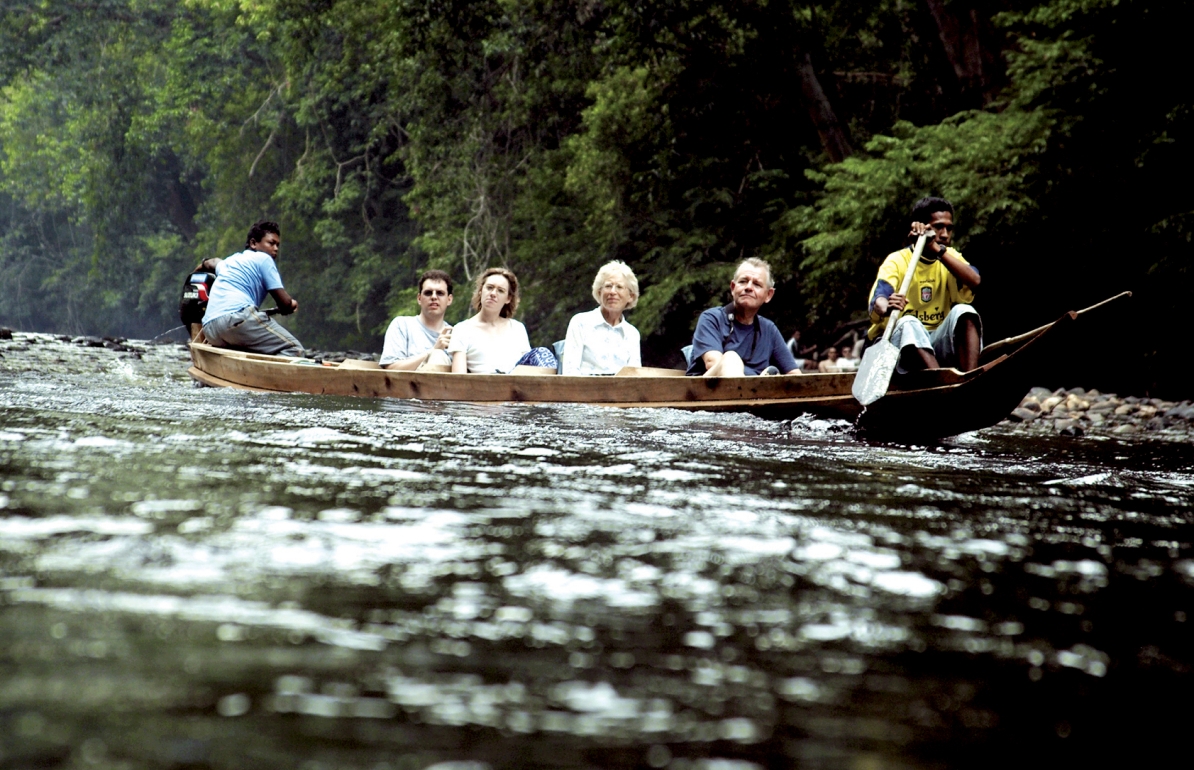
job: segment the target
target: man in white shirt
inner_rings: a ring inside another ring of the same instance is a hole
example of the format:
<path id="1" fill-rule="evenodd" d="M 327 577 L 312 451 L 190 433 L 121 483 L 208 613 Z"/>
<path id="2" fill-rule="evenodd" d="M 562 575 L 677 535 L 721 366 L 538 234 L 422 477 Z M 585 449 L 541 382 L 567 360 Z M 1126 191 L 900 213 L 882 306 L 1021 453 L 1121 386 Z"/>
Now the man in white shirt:
<path id="1" fill-rule="evenodd" d="M 451 339 L 452 327 L 444 322 L 444 314 L 453 301 L 451 278 L 446 272 L 434 269 L 425 271 L 419 278 L 417 299 L 420 309 L 419 316 L 396 316 L 387 329 L 382 355 L 379 362 L 383 368 L 410 371 L 417 369 L 426 364 L 450 366 L 451 360 L 445 351 Z"/>

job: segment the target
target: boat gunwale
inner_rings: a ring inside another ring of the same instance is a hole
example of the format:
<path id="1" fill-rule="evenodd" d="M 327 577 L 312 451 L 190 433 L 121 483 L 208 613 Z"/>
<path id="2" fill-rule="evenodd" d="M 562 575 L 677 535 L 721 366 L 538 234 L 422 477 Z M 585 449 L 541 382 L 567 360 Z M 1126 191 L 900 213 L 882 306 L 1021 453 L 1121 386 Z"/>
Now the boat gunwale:
<path id="1" fill-rule="evenodd" d="M 932 402 L 975 403 L 975 412 L 989 417 L 1003 408 L 979 402 L 990 399 L 1001 404 L 1031 376 L 1025 370 L 1040 359 L 1042 337 L 1063 341 L 1079 317 L 1132 295 L 1124 291 L 1087 308 L 1066 313 L 1054 321 L 1025 333 L 993 342 L 983 353 L 999 353 L 968 373 L 948 368 L 896 378 L 887 396 L 865 412 L 849 392 L 855 372 L 794 374 L 768 377 L 704 378 L 649 374 L 645 372 L 610 377 L 510 374 L 457 374 L 443 372 L 388 370 L 373 366 L 340 367 L 297 363 L 296 359 L 213 347 L 193 342 L 191 376 L 201 383 L 260 392 L 283 392 L 489 404 L 514 403 L 539 404 L 581 403 L 607 407 L 749 412 L 781 420 L 802 412 L 849 419 L 859 416 L 873 428 L 895 429 L 895 415 L 923 402 L 926 409 Z M 202 367 L 214 361 L 271 373 L 273 380 L 301 373 L 298 381 L 291 380 L 284 388 L 261 387 L 260 382 L 241 382 Z M 329 390 L 327 379 L 339 378 L 352 385 L 351 393 L 343 382 Z M 809 392 L 792 394 L 789 386 L 799 382 Z M 1011 407 L 984 424 L 994 424 L 1011 412 Z M 606 399 L 585 398 L 585 391 L 602 393 Z M 975 421 L 963 415 L 954 421 L 959 425 Z M 406 392 L 393 392 L 396 382 Z M 1014 397 L 1018 402 L 1026 387 Z"/>

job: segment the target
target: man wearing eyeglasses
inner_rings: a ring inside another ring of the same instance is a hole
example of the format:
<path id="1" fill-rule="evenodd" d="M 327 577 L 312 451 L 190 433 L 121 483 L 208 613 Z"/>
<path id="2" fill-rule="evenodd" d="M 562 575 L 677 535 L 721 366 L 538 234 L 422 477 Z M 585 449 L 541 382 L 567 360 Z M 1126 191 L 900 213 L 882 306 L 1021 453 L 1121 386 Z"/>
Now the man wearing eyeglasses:
<path id="1" fill-rule="evenodd" d="M 416 370 L 426 364 L 451 366 L 451 360 L 446 351 L 451 338 L 452 327 L 444 322 L 445 311 L 453 302 L 451 278 L 445 271 L 431 269 L 424 272 L 419 278 L 417 300 L 420 310 L 418 316 L 399 316 L 392 321 L 387 330 L 382 355 L 379 362 L 383 368 L 410 371 Z"/>
<path id="2" fill-rule="evenodd" d="M 948 200 L 927 196 L 913 204 L 910 240 L 914 241 L 924 232 L 930 236 L 917 266 L 907 296 L 897 293 L 912 258 L 912 248 L 906 248 L 888 255 L 882 264 L 870 293 L 870 327 L 866 337 L 873 342 L 883 335 L 891 308 L 903 311 L 889 340 L 901 351 L 898 372 L 954 366 L 966 371 L 976 369 L 982 345 L 981 319 L 971 304 L 980 281 L 979 271 L 951 247 L 954 228 L 954 208 Z"/>

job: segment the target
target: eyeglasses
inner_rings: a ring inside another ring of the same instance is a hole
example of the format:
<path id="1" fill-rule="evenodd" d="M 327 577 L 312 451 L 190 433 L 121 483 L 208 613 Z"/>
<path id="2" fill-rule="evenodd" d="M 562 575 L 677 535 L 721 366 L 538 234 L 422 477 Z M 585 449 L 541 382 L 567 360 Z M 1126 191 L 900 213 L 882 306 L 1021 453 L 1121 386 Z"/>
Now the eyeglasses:
<path id="1" fill-rule="evenodd" d="M 433 297 L 443 297 L 447 296 L 447 292 L 443 290 L 438 290 L 426 289 L 421 292 L 422 296 L 430 298 Z"/>
<path id="2" fill-rule="evenodd" d="M 617 283 L 606 283 L 601 286 L 601 291 L 616 291 L 621 292 L 627 290 L 623 284 Z"/>

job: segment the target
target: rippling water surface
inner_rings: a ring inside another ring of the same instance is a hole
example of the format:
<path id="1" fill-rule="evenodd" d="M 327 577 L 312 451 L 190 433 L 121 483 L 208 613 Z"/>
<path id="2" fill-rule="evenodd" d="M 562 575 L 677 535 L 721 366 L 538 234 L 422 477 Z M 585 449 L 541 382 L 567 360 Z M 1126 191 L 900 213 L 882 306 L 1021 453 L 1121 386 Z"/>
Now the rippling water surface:
<path id="1" fill-rule="evenodd" d="M 1185 735 L 1193 657 L 1192 448 L 1186 437 L 1030 437 L 1006 425 L 918 447 L 859 443 L 839 424 L 811 420 L 781 425 L 746 416 L 568 406 L 489 406 L 247 393 L 191 387 L 179 346 L 147 348 L 140 357 L 20 335 L 0 355 L 0 767 L 257 768 L 394 768 L 643 767 L 689 769 L 946 767 L 1106 759 L 1113 750 L 1138 760 Z"/>

